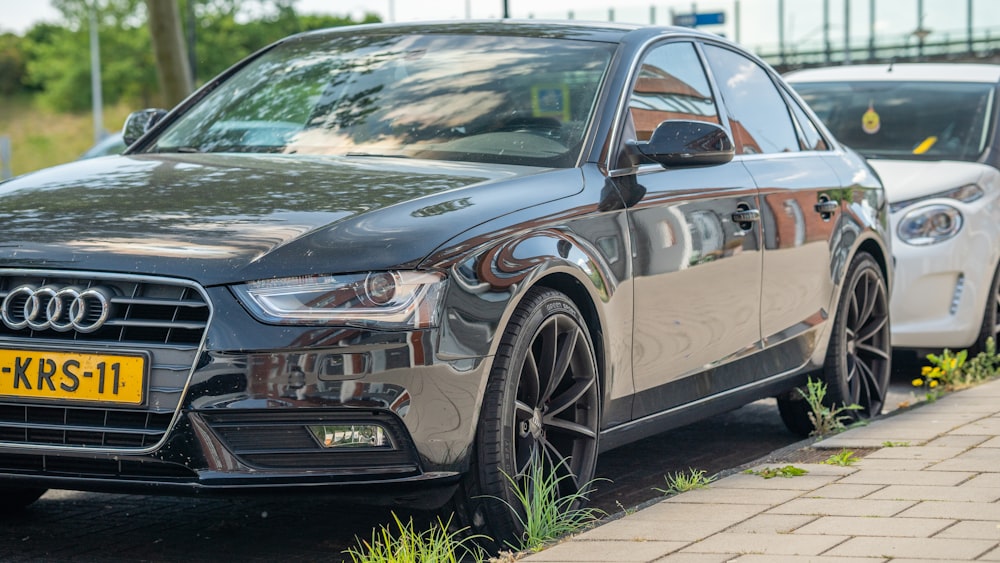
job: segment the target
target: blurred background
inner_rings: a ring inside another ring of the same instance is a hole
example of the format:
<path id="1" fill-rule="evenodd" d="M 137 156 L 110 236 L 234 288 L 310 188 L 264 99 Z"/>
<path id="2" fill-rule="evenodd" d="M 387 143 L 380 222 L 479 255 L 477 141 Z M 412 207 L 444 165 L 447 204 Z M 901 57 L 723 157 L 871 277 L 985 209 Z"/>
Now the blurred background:
<path id="1" fill-rule="evenodd" d="M 1000 62 L 1000 3 L 994 0 L 717 0 L 644 2 L 640 0 L 548 0 L 543 4 L 523 0 L 159 0 L 0 0 L 0 179 L 73 160 L 104 140 L 112 152 L 122 148 L 107 138 L 119 130 L 129 111 L 149 107 L 169 108 L 206 81 L 250 53 L 288 34 L 320 28 L 365 23 L 428 20 L 517 18 L 567 19 L 697 27 L 742 43 L 781 70 L 849 62 L 904 60 L 968 60 Z"/>

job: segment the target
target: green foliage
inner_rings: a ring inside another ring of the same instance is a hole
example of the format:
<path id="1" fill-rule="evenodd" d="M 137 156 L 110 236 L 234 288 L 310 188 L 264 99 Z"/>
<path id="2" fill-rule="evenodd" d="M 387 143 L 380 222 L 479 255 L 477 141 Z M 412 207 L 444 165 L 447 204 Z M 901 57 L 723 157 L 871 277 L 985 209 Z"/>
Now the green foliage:
<path id="1" fill-rule="evenodd" d="M 371 540 L 358 540 L 358 547 L 348 549 L 344 553 L 350 557 L 353 563 L 457 563 L 470 556 L 473 560 L 480 561 L 484 559 L 482 551 L 472 543 L 481 536 L 459 537 L 464 530 L 448 532 L 449 522 L 438 521 L 437 525 L 423 532 L 416 531 L 411 518 L 405 525 L 394 512 L 395 532 L 388 526 L 383 526 L 373 531 Z"/>
<path id="2" fill-rule="evenodd" d="M 512 548 L 523 551 L 537 551 L 553 540 L 578 532 L 600 517 L 607 514 L 603 511 L 595 508 L 581 507 L 593 490 L 593 484 L 596 480 L 583 484 L 578 492 L 561 496 L 560 484 L 571 476 L 567 473 L 557 475 L 564 464 L 550 469 L 536 456 L 528 465 L 527 474 L 518 479 L 504 473 L 520 506 L 514 506 L 501 499 L 515 515 L 524 530 L 518 544 L 507 544 Z"/>
<path id="3" fill-rule="evenodd" d="M 968 359 L 968 352 L 964 350 L 954 353 L 945 348 L 941 354 L 928 354 L 926 357 L 930 365 L 923 366 L 920 376 L 912 381 L 912 386 L 924 388 L 927 401 L 934 401 L 943 390 L 955 390 L 975 384 L 996 376 L 1000 367 L 1000 358 L 997 354 L 994 338 L 988 338 L 983 350 L 972 359 Z"/>
<path id="4" fill-rule="evenodd" d="M 855 404 L 829 407 L 824 403 L 827 387 L 825 383 L 820 380 L 815 380 L 810 377 L 807 382 L 807 390 L 798 389 L 799 394 L 807 401 L 810 408 L 808 417 L 814 429 L 809 435 L 814 436 L 821 436 L 845 430 L 844 421 L 852 419 L 850 415 L 842 414 L 846 411 L 859 410 L 862 406 Z"/>
<path id="5" fill-rule="evenodd" d="M 65 24 L 39 23 L 22 37 L 0 35 L 0 95 L 34 91 L 41 106 L 52 111 L 69 112 L 83 111 L 91 108 L 89 6 L 95 6 L 99 33 L 102 93 L 105 104 L 112 105 L 123 101 L 135 108 L 163 106 L 143 0 L 54 0 L 52 5 L 62 13 Z M 206 81 L 255 51 L 287 35 L 315 29 L 380 21 L 375 14 L 367 14 L 360 23 L 348 17 L 297 14 L 294 9 L 295 0 L 179 0 L 181 20 L 188 38 L 191 34 L 188 1 L 194 14 L 194 36 L 196 83 Z"/>
<path id="6" fill-rule="evenodd" d="M 832 455 L 822 463 L 829 465 L 850 466 L 860 460 L 860 458 L 856 457 L 853 452 L 846 449 Z"/>
<path id="7" fill-rule="evenodd" d="M 777 468 L 765 467 L 759 470 L 753 470 L 749 469 L 743 472 L 745 474 L 757 475 L 765 479 L 770 479 L 775 477 L 790 478 L 807 474 L 808 470 L 789 465 L 786 466 Z"/>
<path id="8" fill-rule="evenodd" d="M 653 489 L 666 495 L 676 494 L 696 489 L 701 489 L 708 488 L 711 482 L 715 480 L 715 476 L 705 477 L 705 470 L 697 470 L 690 468 L 688 473 L 680 472 L 664 476 L 667 488 L 655 488 Z"/>
<path id="9" fill-rule="evenodd" d="M 906 441 L 901 442 L 889 441 L 884 441 L 882 444 L 883 447 L 908 447 L 910 444 L 910 442 Z"/>

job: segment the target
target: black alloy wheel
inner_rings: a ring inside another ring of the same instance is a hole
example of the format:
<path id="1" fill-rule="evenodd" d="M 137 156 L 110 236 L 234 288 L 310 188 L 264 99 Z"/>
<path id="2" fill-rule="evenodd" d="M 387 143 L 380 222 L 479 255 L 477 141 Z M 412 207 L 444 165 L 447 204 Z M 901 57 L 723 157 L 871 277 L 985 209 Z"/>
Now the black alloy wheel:
<path id="1" fill-rule="evenodd" d="M 993 338 L 995 344 L 1000 334 L 1000 266 L 999 264 L 993 276 L 987 299 L 980 333 L 970 352 L 970 357 L 974 357 L 977 354 L 986 350 L 986 343 L 989 338 Z"/>
<path id="2" fill-rule="evenodd" d="M 477 532 L 488 535 L 500 545 L 507 541 L 516 542 L 522 532 L 520 505 L 512 489 L 515 485 L 522 490 L 533 463 L 540 463 L 545 473 L 559 479 L 559 493 L 562 498 L 576 494 L 593 479 L 598 449 L 600 398 L 595 352 L 586 323 L 576 306 L 562 293 L 546 288 L 531 289 L 516 309 L 503 335 L 486 391 L 477 434 L 475 466 L 467 477 L 462 498 L 467 523 Z"/>
<path id="3" fill-rule="evenodd" d="M 859 405 L 857 410 L 845 410 L 841 414 L 855 420 L 867 419 L 880 415 L 885 403 L 891 371 L 891 348 L 888 294 L 884 276 L 879 266 L 870 254 L 860 251 L 851 264 L 844 282 L 844 291 L 835 318 L 824 366 L 819 378 L 828 386 L 824 402 L 830 408 Z M 810 434 L 814 429 L 808 417 L 809 407 L 797 390 L 777 399 L 783 421 L 791 431 L 804 436 Z"/>

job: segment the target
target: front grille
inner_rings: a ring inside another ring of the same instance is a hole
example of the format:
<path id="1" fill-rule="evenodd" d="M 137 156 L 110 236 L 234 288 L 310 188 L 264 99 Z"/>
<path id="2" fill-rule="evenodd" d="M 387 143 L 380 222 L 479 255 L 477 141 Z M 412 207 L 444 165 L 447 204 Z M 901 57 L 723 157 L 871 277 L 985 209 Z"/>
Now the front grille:
<path id="1" fill-rule="evenodd" d="M 0 348 L 50 349 L 54 351 L 84 351 L 90 353 L 145 352 L 148 356 L 148 374 L 146 400 L 142 406 L 81 406 L 60 401 L 29 400 L 20 398 L 0 397 L 0 443 L 122 450 L 151 448 L 163 438 L 178 408 L 210 318 L 210 306 L 199 287 L 187 281 L 141 276 L 72 272 L 0 270 L 0 301 L 17 288 L 72 288 L 79 293 L 96 287 L 109 296 L 109 313 L 102 326 L 90 332 L 9 326 L 8 322 L 0 322 Z M 9 307 L 7 320 L 19 321 L 16 316 L 23 307 Z"/>
<path id="2" fill-rule="evenodd" d="M 48 455 L 0 454 L 0 473 L 7 472 L 25 474 L 79 478 L 110 478 L 142 480 L 146 479 L 186 481 L 194 481 L 197 477 L 195 472 L 179 464 L 148 459 L 136 460 L 102 459 L 80 459 Z"/>

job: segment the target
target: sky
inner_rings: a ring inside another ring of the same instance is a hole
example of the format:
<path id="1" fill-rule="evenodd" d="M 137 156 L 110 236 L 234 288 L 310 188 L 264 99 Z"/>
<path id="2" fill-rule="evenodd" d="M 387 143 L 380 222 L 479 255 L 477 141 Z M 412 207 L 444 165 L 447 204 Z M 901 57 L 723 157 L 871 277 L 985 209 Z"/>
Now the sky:
<path id="1" fill-rule="evenodd" d="M 778 44 L 778 0 L 661 0 L 654 2 L 642 0 L 508 0 L 512 18 L 600 20 L 607 21 L 612 5 L 615 22 L 670 24 L 671 13 L 725 13 L 725 25 L 703 27 L 705 31 L 719 33 L 753 48 L 775 48 Z M 990 28 L 993 38 L 1000 32 L 1000 0 L 828 0 L 830 11 L 830 38 L 833 45 L 843 45 L 845 32 L 856 42 L 866 42 L 873 23 L 878 36 L 895 38 L 902 41 L 919 27 L 917 15 L 920 3 L 924 8 L 923 27 L 933 32 L 927 39 L 964 37 L 967 26 L 967 7 L 972 4 L 974 34 L 980 35 Z M 299 13 L 321 13 L 359 17 L 366 12 L 376 12 L 386 21 L 446 20 L 472 18 L 494 18 L 502 16 L 502 0 L 298 0 L 296 6 Z M 822 45 L 824 0 L 785 0 L 785 45 L 803 51 Z M 60 15 L 47 0 L 0 0 L 0 32 L 8 31 L 20 34 L 39 21 L 59 22 Z M 739 6 L 739 30 L 736 29 L 736 6 Z M 874 5 L 875 19 L 870 17 Z"/>

